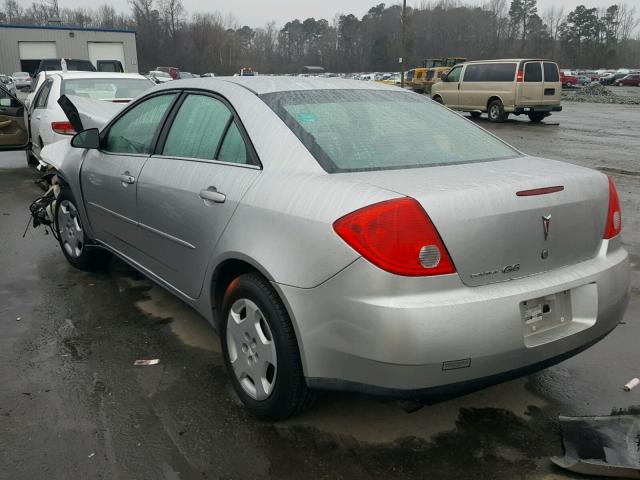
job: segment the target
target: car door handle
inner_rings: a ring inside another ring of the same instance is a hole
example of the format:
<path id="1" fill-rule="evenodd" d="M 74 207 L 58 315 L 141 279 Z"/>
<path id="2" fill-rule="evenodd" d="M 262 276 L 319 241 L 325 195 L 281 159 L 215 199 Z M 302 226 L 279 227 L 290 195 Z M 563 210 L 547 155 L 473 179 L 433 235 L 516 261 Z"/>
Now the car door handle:
<path id="1" fill-rule="evenodd" d="M 226 195 L 220 192 L 218 192 L 216 188 L 211 186 L 206 189 L 202 189 L 199 195 L 203 200 L 218 203 L 224 203 L 226 199 Z"/>
<path id="2" fill-rule="evenodd" d="M 41 119 L 41 116 L 39 115 L 35 117 L 38 121 L 39 120 Z"/>
<path id="3" fill-rule="evenodd" d="M 125 185 L 130 184 L 134 184 L 135 182 L 135 177 L 129 174 L 131 173 L 128 172 L 124 172 L 124 173 L 120 175 L 120 179 L 124 186 Z"/>

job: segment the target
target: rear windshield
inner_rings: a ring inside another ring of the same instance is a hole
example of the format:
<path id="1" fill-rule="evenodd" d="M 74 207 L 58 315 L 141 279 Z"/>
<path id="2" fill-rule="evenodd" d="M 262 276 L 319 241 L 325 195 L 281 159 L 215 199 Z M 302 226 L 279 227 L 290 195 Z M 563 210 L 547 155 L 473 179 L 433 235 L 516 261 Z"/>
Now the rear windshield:
<path id="1" fill-rule="evenodd" d="M 62 94 L 73 95 L 95 99 L 103 100 L 124 99 L 131 99 L 136 97 L 155 85 L 147 79 L 113 78 L 104 79 L 94 78 L 84 78 L 82 79 L 67 79 L 62 82 Z"/>
<path id="2" fill-rule="evenodd" d="M 375 90 L 309 90 L 265 94 L 260 96 L 285 123 L 306 147 L 325 170 L 329 173 L 374 170 L 412 168 L 498 160 L 516 157 L 520 154 L 510 147 L 450 110 L 420 95 L 408 92 Z"/>
<path id="3" fill-rule="evenodd" d="M 66 64 L 67 70 L 72 71 L 96 71 L 93 65 L 90 61 L 80 60 L 75 60 L 71 59 L 69 60 L 65 60 Z M 60 60 L 51 60 L 47 61 L 42 61 L 40 71 L 61 71 L 62 69 Z"/>

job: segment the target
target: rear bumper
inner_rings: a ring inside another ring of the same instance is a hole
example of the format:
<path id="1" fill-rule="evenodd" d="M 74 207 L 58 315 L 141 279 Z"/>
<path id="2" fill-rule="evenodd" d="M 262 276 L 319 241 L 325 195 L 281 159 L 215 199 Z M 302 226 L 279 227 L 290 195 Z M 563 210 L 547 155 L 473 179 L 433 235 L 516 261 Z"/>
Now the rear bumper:
<path id="1" fill-rule="evenodd" d="M 531 106 L 518 106 L 513 109 L 513 114 L 525 114 L 537 112 L 542 112 L 546 113 L 557 112 L 562 111 L 562 106 L 558 105 L 553 106 L 547 105 L 535 105 Z"/>
<path id="2" fill-rule="evenodd" d="M 617 238 L 603 243 L 597 256 L 580 264 L 520 279 L 477 287 L 468 287 L 462 284 L 457 274 L 433 278 L 405 278 L 383 272 L 361 258 L 320 286 L 308 290 L 276 284 L 287 305 L 297 331 L 306 376 L 311 387 L 354 390 L 398 396 L 437 395 L 469 390 L 531 372 L 562 360 L 590 346 L 611 331 L 621 320 L 627 305 L 630 271 L 627 254 Z M 573 320 L 536 339 L 526 338 L 520 308 L 520 302 L 568 290 L 572 292 Z"/>

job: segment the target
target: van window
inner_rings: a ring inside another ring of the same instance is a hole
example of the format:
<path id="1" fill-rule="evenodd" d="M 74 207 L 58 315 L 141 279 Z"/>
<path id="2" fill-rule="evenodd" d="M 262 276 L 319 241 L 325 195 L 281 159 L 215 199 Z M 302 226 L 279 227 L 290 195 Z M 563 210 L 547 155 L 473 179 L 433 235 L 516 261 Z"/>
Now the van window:
<path id="1" fill-rule="evenodd" d="M 510 82 L 514 81 L 517 64 L 515 63 L 486 63 L 484 64 L 468 64 L 465 71 L 464 82 Z"/>
<path id="2" fill-rule="evenodd" d="M 459 82 L 461 73 L 462 71 L 462 67 L 460 66 L 461 67 L 456 67 L 451 70 L 448 74 L 446 80 L 449 82 Z"/>
<path id="3" fill-rule="evenodd" d="M 557 64 L 550 62 L 544 62 L 544 82 L 559 82 L 559 74 Z"/>
<path id="4" fill-rule="evenodd" d="M 542 68 L 540 62 L 529 62 L 525 64 L 524 79 L 525 82 L 542 82 Z"/>

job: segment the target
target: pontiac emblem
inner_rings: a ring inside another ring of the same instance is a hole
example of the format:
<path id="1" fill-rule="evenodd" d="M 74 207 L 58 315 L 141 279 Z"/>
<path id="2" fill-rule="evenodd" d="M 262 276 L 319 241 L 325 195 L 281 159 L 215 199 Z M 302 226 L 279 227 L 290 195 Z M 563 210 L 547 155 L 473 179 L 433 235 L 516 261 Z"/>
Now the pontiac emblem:
<path id="1" fill-rule="evenodd" d="M 543 229 L 544 233 L 544 240 L 546 241 L 548 237 L 549 231 L 550 226 L 551 214 L 546 215 L 542 216 Z"/>

